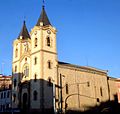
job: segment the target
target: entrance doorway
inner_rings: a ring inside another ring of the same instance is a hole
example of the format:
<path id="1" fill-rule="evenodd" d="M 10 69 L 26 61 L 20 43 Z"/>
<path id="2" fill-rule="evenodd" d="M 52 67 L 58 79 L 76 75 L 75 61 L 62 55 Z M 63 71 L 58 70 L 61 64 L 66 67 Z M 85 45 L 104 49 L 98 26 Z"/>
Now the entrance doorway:
<path id="1" fill-rule="evenodd" d="M 28 97 L 27 93 L 24 93 L 23 96 L 23 110 L 27 110 L 28 106 L 27 100 L 28 102 Z"/>

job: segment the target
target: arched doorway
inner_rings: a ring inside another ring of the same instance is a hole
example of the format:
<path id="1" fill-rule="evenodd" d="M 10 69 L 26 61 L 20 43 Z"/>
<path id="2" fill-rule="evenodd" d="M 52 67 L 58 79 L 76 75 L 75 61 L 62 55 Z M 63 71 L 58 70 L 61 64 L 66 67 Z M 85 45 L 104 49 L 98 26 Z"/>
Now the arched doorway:
<path id="1" fill-rule="evenodd" d="M 24 93 L 23 96 L 23 102 L 22 100 L 23 104 L 23 110 L 27 110 L 28 106 L 27 100 L 28 102 L 28 97 L 27 93 Z"/>

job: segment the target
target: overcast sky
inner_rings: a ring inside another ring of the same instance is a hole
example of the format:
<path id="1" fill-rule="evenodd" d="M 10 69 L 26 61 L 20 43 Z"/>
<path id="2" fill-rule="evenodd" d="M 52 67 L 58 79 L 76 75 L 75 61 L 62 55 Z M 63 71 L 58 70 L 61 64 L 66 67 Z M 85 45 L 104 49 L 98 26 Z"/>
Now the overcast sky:
<path id="1" fill-rule="evenodd" d="M 89 66 L 105 70 L 108 70 L 108 76 L 120 78 L 120 0 L 45 0 L 45 9 L 50 21 L 54 27 L 58 30 L 57 35 L 57 42 L 58 60 L 61 61 L 82 66 Z M 35 25 L 40 15 L 41 10 L 42 6 L 42 0 L 0 0 L 0 57 L 0 73 L 7 75 L 12 75 L 12 51 L 13 47 L 12 46 L 13 40 L 15 40 L 18 36 L 22 27 L 24 18 L 26 20 L 26 24 L 29 32 Z"/>

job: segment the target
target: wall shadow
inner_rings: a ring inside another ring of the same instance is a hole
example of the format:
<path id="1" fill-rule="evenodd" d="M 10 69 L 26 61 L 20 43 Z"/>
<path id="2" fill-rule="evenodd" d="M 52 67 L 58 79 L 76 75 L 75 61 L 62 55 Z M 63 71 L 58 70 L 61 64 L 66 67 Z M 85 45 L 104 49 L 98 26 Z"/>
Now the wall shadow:
<path id="1" fill-rule="evenodd" d="M 57 85 L 54 86 L 57 88 L 54 88 L 53 83 L 51 79 L 46 80 L 40 79 L 34 78 L 36 79 L 27 80 L 27 78 L 26 76 L 26 80 L 23 80 L 22 74 L 19 73 L 14 75 L 12 79 L 13 83 L 12 87 L 13 89 L 13 94 L 17 94 L 18 100 L 19 101 L 17 105 L 18 105 L 18 109 L 21 111 L 18 113 L 35 114 L 33 113 L 40 114 L 54 114 L 54 108 L 55 104 L 56 104 L 54 100 L 56 100 L 55 97 L 54 93 L 54 89 L 62 89 Z M 63 113 L 68 114 L 72 114 L 89 113 L 95 113 L 95 114 L 99 113 L 112 114 L 110 113 L 120 114 L 120 104 L 118 102 L 117 95 L 114 96 L 115 100 L 113 101 L 109 101 L 98 103 L 100 104 L 93 107 L 91 106 L 86 107 L 87 110 L 83 111 L 80 111 L 73 109 L 72 110 L 68 109 L 70 107 L 66 107 L 66 111 Z M 15 89 L 18 91 L 14 92 L 14 83 L 17 88 Z M 14 108 L 12 108 L 13 113 L 17 113 L 19 112 L 14 112 Z M 13 80 L 16 79 L 16 82 Z M 56 92 L 58 92 L 57 90 Z M 48 107 L 50 108 L 47 108 Z"/>
<path id="2" fill-rule="evenodd" d="M 120 114 L 120 104 L 118 102 L 117 95 L 113 96 L 115 97 L 115 100 L 111 101 L 102 102 L 98 105 L 100 106 L 96 106 L 92 107 L 91 106 L 87 107 L 89 109 L 85 111 L 80 111 L 72 109 L 74 110 L 72 110 L 68 109 L 70 110 L 66 110 L 66 114 L 78 114 L 83 113 L 92 114 L 96 114 L 100 113 L 101 114 L 101 113 L 106 114 Z"/>
<path id="3" fill-rule="evenodd" d="M 16 73 L 12 78 L 12 95 L 16 94 L 16 101 L 13 102 L 13 98 L 12 101 L 12 107 L 11 112 L 14 113 L 25 113 L 30 114 L 34 113 L 43 114 L 48 114 L 46 113 L 53 114 L 54 112 L 54 104 L 55 106 L 54 100 L 55 100 L 53 88 L 54 87 L 53 84 L 52 79 L 45 80 L 41 79 L 37 79 L 37 77 L 33 79 L 29 80 L 28 77 L 21 77 L 24 75 L 21 73 Z M 18 112 L 15 110 L 18 109 Z M 18 101 L 17 103 L 15 102 Z M 16 107 L 17 105 L 17 109 Z"/>

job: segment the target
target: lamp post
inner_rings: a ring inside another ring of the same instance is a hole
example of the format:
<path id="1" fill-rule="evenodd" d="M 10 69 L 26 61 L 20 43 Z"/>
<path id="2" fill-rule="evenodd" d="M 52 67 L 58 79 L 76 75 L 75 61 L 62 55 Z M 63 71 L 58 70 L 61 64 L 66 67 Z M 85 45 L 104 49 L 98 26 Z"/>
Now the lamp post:
<path id="1" fill-rule="evenodd" d="M 60 73 L 60 89 L 61 87 L 60 92 L 60 100 L 61 104 L 60 109 L 60 113 L 62 114 L 62 75 Z"/>
<path id="2" fill-rule="evenodd" d="M 62 77 L 66 77 L 64 75 L 60 74 L 60 113 L 62 114 L 62 109 L 63 105 L 62 104 L 63 100 L 62 95 L 62 88 L 63 90 L 62 83 Z"/>
<path id="3" fill-rule="evenodd" d="M 62 89 L 67 86 L 65 85 L 66 86 L 62 86 L 62 77 L 66 77 L 64 75 L 60 74 L 60 114 L 62 114 L 63 110 L 62 112 L 63 102 Z M 81 84 L 87 84 L 88 88 L 90 85 L 89 81 L 86 82 L 79 83 L 75 83 L 69 84 L 70 86 L 73 85 L 77 85 L 77 89 L 78 93 L 77 91 L 78 99 L 78 106 L 80 109 L 80 99 L 79 86 Z M 65 111 L 67 107 L 67 104 L 65 104 Z M 71 93 L 70 97 L 72 95 Z M 73 93 L 73 95 L 74 95 L 74 94 Z M 75 93 L 75 95 L 76 95 L 76 94 Z"/>
<path id="4" fill-rule="evenodd" d="M 80 109 L 80 101 L 79 90 L 79 84 L 77 82 L 77 86 L 78 94 L 78 106 Z"/>

